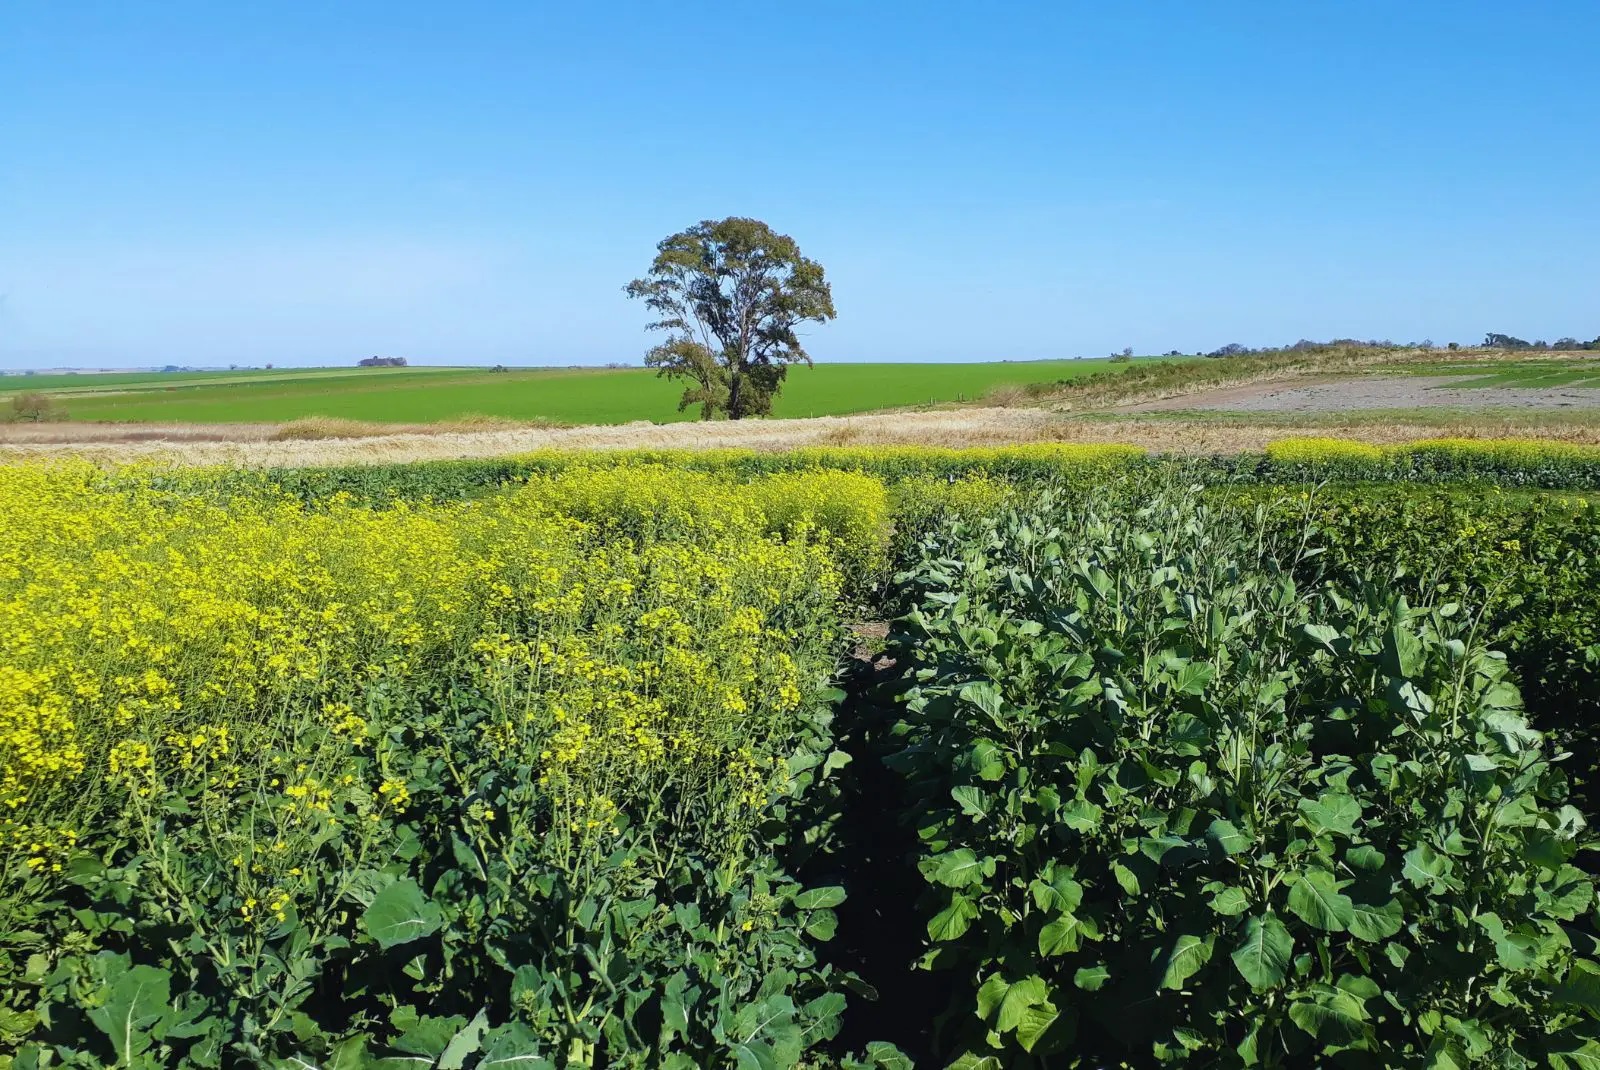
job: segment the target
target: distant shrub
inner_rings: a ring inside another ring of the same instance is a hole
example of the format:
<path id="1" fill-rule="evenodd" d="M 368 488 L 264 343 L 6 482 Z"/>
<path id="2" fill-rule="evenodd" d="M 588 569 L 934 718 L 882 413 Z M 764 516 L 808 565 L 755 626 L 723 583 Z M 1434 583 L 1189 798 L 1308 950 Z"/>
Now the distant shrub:
<path id="1" fill-rule="evenodd" d="M 20 422 L 42 422 L 66 419 L 67 413 L 59 407 L 49 395 L 36 391 L 24 391 L 14 396 L 11 401 L 11 419 Z"/>

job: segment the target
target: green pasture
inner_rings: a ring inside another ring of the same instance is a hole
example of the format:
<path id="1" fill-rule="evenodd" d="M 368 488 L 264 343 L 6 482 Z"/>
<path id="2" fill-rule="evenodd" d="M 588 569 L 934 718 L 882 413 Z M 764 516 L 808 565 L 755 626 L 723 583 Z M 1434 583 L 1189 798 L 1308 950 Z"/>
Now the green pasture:
<path id="1" fill-rule="evenodd" d="M 638 420 L 662 422 L 696 418 L 696 411 L 678 412 L 682 386 L 643 369 L 544 368 L 494 372 L 484 368 L 419 367 L 399 369 L 283 369 L 267 371 L 62 375 L 0 378 L 0 400 L 22 389 L 48 391 L 71 420 L 167 423 L 283 422 L 310 416 L 397 423 L 432 423 L 473 415 L 582 424 L 622 423 Z M 975 400 L 1001 386 L 1056 382 L 1133 366 L 1086 359 L 1036 362 L 823 364 L 793 368 L 774 409 L 778 417 L 806 417 Z"/>
<path id="2" fill-rule="evenodd" d="M 1422 362 L 1395 366 L 1395 370 L 1405 374 L 1460 377 L 1459 387 L 1466 388 L 1508 387 L 1537 389 L 1567 386 L 1600 387 L 1600 360 L 1530 358 L 1488 361 L 1444 362 L 1440 363 Z"/>

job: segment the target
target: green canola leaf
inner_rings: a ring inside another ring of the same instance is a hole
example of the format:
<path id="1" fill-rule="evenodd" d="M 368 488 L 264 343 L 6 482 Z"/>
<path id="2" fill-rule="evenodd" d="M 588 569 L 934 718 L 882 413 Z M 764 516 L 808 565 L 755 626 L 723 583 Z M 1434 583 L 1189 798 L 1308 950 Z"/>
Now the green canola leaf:
<path id="1" fill-rule="evenodd" d="M 1107 967 L 1102 964 L 1098 964 L 1093 966 L 1080 968 L 1074 973 L 1074 982 L 1075 986 L 1086 991 L 1098 991 L 1110 978 L 1110 973 Z"/>
<path id="2" fill-rule="evenodd" d="M 481 1008 L 471 1021 L 453 1036 L 439 1058 L 437 1065 L 438 1070 L 463 1070 L 469 1056 L 479 1051 L 488 1025 L 486 1011 Z"/>
<path id="3" fill-rule="evenodd" d="M 1339 891 L 1333 875 L 1325 870 L 1313 869 L 1304 873 L 1290 890 L 1288 897 L 1288 908 L 1310 926 L 1324 931 L 1339 932 L 1347 930 L 1355 917 L 1354 903 L 1350 898 Z"/>
<path id="4" fill-rule="evenodd" d="M 994 862 L 989 859 L 979 860 L 971 849 L 962 848 L 922 860 L 918 867 L 925 877 L 934 882 L 952 888 L 965 888 L 982 883 L 984 879 L 994 874 Z"/>
<path id="5" fill-rule="evenodd" d="M 1224 819 L 1216 819 L 1208 827 L 1205 835 L 1208 842 L 1212 844 L 1225 856 L 1232 856 L 1240 853 L 1248 848 L 1251 842 L 1248 836 L 1229 821 Z"/>
<path id="6" fill-rule="evenodd" d="M 958 805 L 965 816 L 979 818 L 985 816 L 985 795 L 981 789 L 972 785 L 964 785 L 951 789 L 951 797 Z"/>
<path id="7" fill-rule="evenodd" d="M 427 899 L 416 882 L 408 879 L 390 885 L 377 894 L 361 916 L 362 927 L 385 949 L 428 936 L 438 931 L 442 923 L 442 913 L 437 905 Z"/>
<path id="8" fill-rule="evenodd" d="M 997 1030 L 1002 1033 L 1016 1029 L 1025 1019 L 1030 1009 L 1049 1004 L 1049 989 L 1043 979 L 1037 976 L 1031 976 L 1010 985 L 1000 1003 L 995 1025 Z"/>
<path id="9" fill-rule="evenodd" d="M 1046 924 L 1040 931 L 1038 941 L 1039 954 L 1045 958 L 1069 953 L 1079 948 L 1084 932 L 1083 923 L 1074 914 L 1066 913 Z"/>
<path id="10" fill-rule="evenodd" d="M 1190 934 L 1180 934 L 1168 954 L 1160 987 L 1177 991 L 1182 990 L 1186 981 L 1200 970 L 1212 957 L 1214 937 L 1208 936 L 1203 938 Z"/>
<path id="11" fill-rule="evenodd" d="M 1235 916 L 1244 912 L 1249 908 L 1250 902 L 1249 896 L 1245 889 L 1235 886 L 1230 886 L 1217 893 L 1211 900 L 1210 904 L 1213 910 L 1220 915 L 1227 916 Z"/>
<path id="12" fill-rule="evenodd" d="M 1574 961 L 1566 978 L 1555 991 L 1554 997 L 1557 1002 L 1581 1008 L 1593 1015 L 1600 1016 L 1600 966 L 1589 960 L 1579 959 Z"/>
<path id="13" fill-rule="evenodd" d="M 555 1064 L 539 1053 L 539 1039 L 530 1028 L 520 1022 L 511 1022 L 490 1033 L 482 1062 L 478 1062 L 477 1070 L 555 1070 Z"/>
<path id="14" fill-rule="evenodd" d="M 1345 859 L 1352 867 L 1369 872 L 1375 872 L 1381 870 L 1387 861 L 1384 854 L 1370 844 L 1359 844 L 1349 848 L 1345 855 Z"/>
<path id="15" fill-rule="evenodd" d="M 1003 700 L 998 688 L 992 681 L 984 680 L 967 684 L 960 689 L 959 698 L 977 707 L 992 720 L 998 720 L 1003 706 Z"/>
<path id="16" fill-rule="evenodd" d="M 1181 694 L 1198 696 L 1202 694 L 1216 676 L 1216 667 L 1208 662 L 1189 662 L 1179 670 L 1176 680 L 1176 690 Z"/>
<path id="17" fill-rule="evenodd" d="M 1069 828 L 1080 833 L 1093 831 L 1099 827 L 1103 820 L 1103 809 L 1095 803 L 1082 799 L 1074 799 L 1061 806 L 1059 817 L 1060 821 Z"/>
<path id="18" fill-rule="evenodd" d="M 1339 630 L 1329 625 L 1315 624 L 1307 624 L 1301 629 L 1308 638 L 1330 650 L 1334 650 L 1334 643 L 1340 636 Z"/>
<path id="19" fill-rule="evenodd" d="M 133 1065 L 135 1058 L 149 1049 L 153 1041 L 149 1031 L 169 1009 L 171 975 L 169 971 L 146 965 L 130 967 L 114 980 L 104 1004 L 89 1011 L 89 1018 L 110 1040 L 121 1064 Z"/>
<path id="20" fill-rule="evenodd" d="M 1444 882 L 1451 868 L 1450 860 L 1432 849 L 1428 844 L 1420 844 L 1404 854 L 1402 874 L 1414 887 L 1435 886 Z"/>
<path id="21" fill-rule="evenodd" d="M 966 896 L 955 894 L 947 908 L 928 921 L 927 929 L 930 939 L 941 942 L 957 939 L 965 933 L 978 914 L 978 907 Z"/>
<path id="22" fill-rule="evenodd" d="M 1352 835 L 1362 815 L 1361 805 L 1352 795 L 1338 792 L 1325 792 L 1314 800 L 1302 799 L 1297 806 L 1313 829 L 1318 832 L 1329 832 L 1346 836 Z"/>
<path id="23" fill-rule="evenodd" d="M 1247 920 L 1242 941 L 1232 954 L 1231 958 L 1241 976 L 1258 992 L 1270 989 L 1282 983 L 1287 975 L 1294 948 L 1294 941 L 1287 928 L 1276 915 L 1267 914 Z"/>
<path id="24" fill-rule="evenodd" d="M 1400 931 L 1404 924 L 1402 907 L 1398 900 L 1393 899 L 1382 905 L 1375 905 L 1363 903 L 1352 903 L 1352 917 L 1348 924 L 1348 931 L 1358 939 L 1368 942 L 1378 942 L 1393 936 Z"/>
<path id="25" fill-rule="evenodd" d="M 1361 1001 L 1351 994 L 1337 989 L 1328 988 L 1309 1000 L 1302 1000 L 1292 1003 L 1289 1008 L 1289 1017 L 1298 1026 L 1313 1037 L 1326 1044 L 1344 1045 L 1360 1038 L 1364 1029 L 1363 1024 L 1367 1016 L 1365 1008 Z"/>
<path id="26" fill-rule="evenodd" d="M 796 896 L 793 902 L 796 908 L 803 910 L 824 909 L 836 907 L 845 901 L 846 895 L 842 886 L 827 886 L 807 890 Z"/>

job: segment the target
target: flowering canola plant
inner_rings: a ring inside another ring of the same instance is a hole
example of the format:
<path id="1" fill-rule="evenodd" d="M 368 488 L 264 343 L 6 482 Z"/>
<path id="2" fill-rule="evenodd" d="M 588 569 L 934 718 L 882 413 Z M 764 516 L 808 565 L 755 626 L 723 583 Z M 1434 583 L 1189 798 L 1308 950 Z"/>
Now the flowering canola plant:
<path id="1" fill-rule="evenodd" d="M 336 959 L 391 947 L 380 917 L 444 860 L 489 883 L 466 898 L 462 945 L 442 955 L 479 958 L 485 985 L 494 970 L 573 951 L 603 889 L 627 886 L 640 896 L 701 866 L 720 875 L 709 891 L 698 878 L 672 894 L 738 913 L 732 927 L 754 941 L 776 922 L 775 872 L 758 829 L 769 808 L 799 797 L 827 735 L 822 692 L 839 646 L 838 604 L 847 576 L 881 572 L 888 541 L 886 490 L 876 478 L 838 470 L 743 478 L 649 466 L 569 469 L 477 501 L 363 503 L 338 495 L 307 505 L 267 486 L 59 463 L 0 468 L 0 928 L 57 932 L 48 950 L 28 960 L 0 946 L 0 1048 L 19 1041 L 55 1000 L 116 998 L 115 969 L 156 969 L 225 1004 L 211 1035 L 244 1054 L 291 1053 L 312 997 L 306 978 Z M 596 1044 L 619 1026 L 602 998 L 588 997 L 582 1013 L 530 1002 L 523 1014 L 550 1042 Z M 109 930 L 85 932 L 54 896 L 118 901 Z M 524 945 L 495 945 L 483 914 L 500 914 Z M 716 939 L 724 970 L 737 971 L 743 944 Z M 448 911 L 459 876 L 437 886 L 429 909 Z M 176 1066 L 202 1047 L 187 1041 L 159 1049 Z M 138 964 L 182 946 L 183 959 L 160 967 Z M 24 997 L 47 974 L 66 988 Z M 86 953 L 96 945 L 124 956 L 111 966 Z"/>

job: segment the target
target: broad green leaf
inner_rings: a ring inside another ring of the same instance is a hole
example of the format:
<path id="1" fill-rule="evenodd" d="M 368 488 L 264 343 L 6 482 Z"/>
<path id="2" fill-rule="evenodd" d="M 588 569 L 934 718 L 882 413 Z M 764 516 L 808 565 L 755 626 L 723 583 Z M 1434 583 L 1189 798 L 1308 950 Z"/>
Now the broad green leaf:
<path id="1" fill-rule="evenodd" d="M 783 1065 L 780 1061 L 772 1045 L 765 1042 L 752 1039 L 733 1044 L 732 1049 L 738 1070 L 783 1070 Z"/>
<path id="2" fill-rule="evenodd" d="M 363 1036 L 349 1038 L 337 1045 L 327 1058 L 320 1063 L 321 1070 L 369 1070 L 373 1062 L 367 1050 L 367 1038 Z M 300 1060 L 312 1066 L 319 1065 L 307 1060 Z"/>
<path id="3" fill-rule="evenodd" d="M 980 1055 L 967 1051 L 949 1065 L 948 1070 L 1005 1070 L 1004 1064 L 997 1058 L 991 1055 Z"/>
<path id="4" fill-rule="evenodd" d="M 418 885 L 410 879 L 391 884 L 377 894 L 361 916 L 362 927 L 385 949 L 431 935 L 440 929 L 443 915 L 437 905 L 426 899 Z"/>
<path id="5" fill-rule="evenodd" d="M 951 796 L 958 805 L 962 813 L 967 816 L 977 818 L 985 816 L 986 812 L 985 807 L 986 796 L 980 788 L 972 785 L 964 785 L 951 789 Z"/>
<path id="6" fill-rule="evenodd" d="M 1216 819 L 1209 826 L 1206 833 L 1206 839 L 1211 843 L 1225 856 L 1233 856 L 1247 849 L 1252 841 L 1231 822 L 1224 819 Z"/>
<path id="7" fill-rule="evenodd" d="M 912 1060 L 891 1043 L 880 1041 L 869 1042 L 866 1048 L 866 1056 L 871 1066 L 883 1070 L 915 1070 Z"/>
<path id="8" fill-rule="evenodd" d="M 1250 905 L 1250 899 L 1248 893 L 1242 887 L 1230 886 L 1217 893 L 1211 900 L 1210 904 L 1213 910 L 1220 915 L 1227 916 L 1235 916 L 1246 911 Z"/>
<path id="9" fill-rule="evenodd" d="M 1351 795 L 1338 792 L 1325 792 L 1315 800 L 1301 799 L 1297 806 L 1315 832 L 1328 832 L 1348 836 L 1352 834 L 1362 814 L 1361 804 Z"/>
<path id="10" fill-rule="evenodd" d="M 1323 869 L 1313 869 L 1305 872 L 1290 890 L 1287 903 L 1290 910 L 1312 927 L 1325 931 L 1337 932 L 1346 931 L 1354 917 L 1354 905 L 1351 899 L 1339 891 L 1332 874 Z"/>
<path id="11" fill-rule="evenodd" d="M 1368 843 L 1351 846 L 1346 852 L 1344 859 L 1354 868 L 1369 872 L 1375 872 L 1381 870 L 1386 862 L 1386 856 L 1380 851 Z"/>
<path id="12" fill-rule="evenodd" d="M 1289 1017 L 1295 1024 L 1324 1044 L 1341 1045 L 1351 1043 L 1361 1037 L 1366 1016 L 1365 1009 L 1361 1002 L 1351 994 L 1336 989 L 1328 988 L 1313 999 L 1294 1002 L 1289 1006 Z"/>
<path id="13" fill-rule="evenodd" d="M 1039 933 L 1038 942 L 1040 956 L 1049 957 L 1069 953 L 1079 948 L 1083 934 L 1082 924 L 1076 916 L 1066 913 L 1045 925 Z"/>
<path id="14" fill-rule="evenodd" d="M 1003 700 L 997 685 L 987 679 L 966 684 L 959 690 L 959 697 L 983 711 L 991 720 L 998 721 L 1003 707 Z"/>
<path id="15" fill-rule="evenodd" d="M 1600 1016 L 1600 966 L 1586 959 L 1579 959 L 1574 961 L 1566 978 L 1557 988 L 1553 996 L 1557 1002 L 1582 1008 L 1592 1015 Z"/>
<path id="16" fill-rule="evenodd" d="M 1076 987 L 1088 991 L 1097 991 L 1110 979 L 1110 973 L 1107 967 L 1102 964 L 1080 968 L 1074 973 L 1074 983 Z"/>
<path id="17" fill-rule="evenodd" d="M 1339 630 L 1329 625 L 1315 624 L 1306 624 L 1302 630 L 1307 637 L 1331 650 L 1334 650 L 1334 643 L 1340 636 Z"/>
<path id="18" fill-rule="evenodd" d="M 1272 914 L 1259 917 L 1252 917 L 1247 920 L 1242 941 L 1230 957 L 1242 977 L 1257 991 L 1264 991 L 1281 984 L 1287 975 L 1294 947 L 1293 938 L 1279 918 Z"/>
<path id="19" fill-rule="evenodd" d="M 803 1008 L 804 1013 L 807 1018 L 818 1020 L 827 1020 L 836 1018 L 845 1011 L 847 1004 L 846 995 L 836 992 L 831 992 L 815 998 L 807 1002 Z"/>
<path id="20" fill-rule="evenodd" d="M 1202 968 L 1211 958 L 1213 947 L 1213 938 L 1209 935 L 1203 939 L 1192 934 L 1180 934 L 1167 955 L 1160 987 L 1182 991 L 1185 982 Z"/>
<path id="21" fill-rule="evenodd" d="M 1189 695 L 1201 695 L 1217 674 L 1215 666 L 1207 662 L 1189 662 L 1178 671 L 1176 682 L 1177 693 Z"/>
<path id="22" fill-rule="evenodd" d="M 987 782 L 997 782 L 1005 776 L 1004 752 L 992 740 L 980 739 L 971 748 L 968 758 L 968 765 L 975 775 Z"/>
<path id="23" fill-rule="evenodd" d="M 837 915 L 831 910 L 820 910 L 809 916 L 804 927 L 806 933 L 821 941 L 829 941 L 836 935 L 838 922 Z"/>
<path id="24" fill-rule="evenodd" d="M 1433 1036 L 1428 1051 L 1423 1055 L 1422 1070 L 1471 1070 L 1472 1064 L 1459 1043 L 1454 1039 L 1440 1033 Z"/>
<path id="25" fill-rule="evenodd" d="M 1047 1002 L 1040 1005 L 1027 1008 L 1022 1014 L 1015 1031 L 1018 1043 L 1025 1051 L 1032 1052 L 1061 1021 L 1061 1014 L 1053 1004 Z"/>
<path id="26" fill-rule="evenodd" d="M 1384 649 L 1385 671 L 1392 676 L 1414 678 L 1421 674 L 1423 663 L 1423 645 L 1419 637 L 1397 621 L 1389 629 L 1385 636 Z"/>
<path id="27" fill-rule="evenodd" d="M 414 1019 L 402 1035 L 392 1041 L 392 1046 L 403 1052 L 426 1057 L 431 1061 L 440 1058 L 452 1040 L 467 1024 L 467 1020 L 461 1015 L 443 1016 L 433 1016 L 423 1015 Z"/>
<path id="28" fill-rule="evenodd" d="M 1362 941 L 1377 942 L 1397 934 L 1403 926 L 1403 911 L 1399 900 L 1392 899 L 1381 906 L 1357 902 L 1352 904 L 1352 917 L 1347 926 L 1351 934 Z"/>
<path id="29" fill-rule="evenodd" d="M 552 1061 L 540 1055 L 538 1039 L 528 1026 L 520 1022 L 512 1022 L 493 1031 L 489 1037 L 483 1060 L 478 1063 L 475 1070 L 555 1070 Z"/>
<path id="30" fill-rule="evenodd" d="M 1130 896 L 1138 896 L 1140 892 L 1140 885 L 1137 875 L 1130 869 L 1119 862 L 1113 862 L 1110 867 L 1113 875 L 1124 891 Z"/>
<path id="31" fill-rule="evenodd" d="M 1556 1070 L 1600 1070 L 1600 1040 L 1580 1038 L 1559 1040 L 1546 1054 L 1551 1066 Z"/>
<path id="32" fill-rule="evenodd" d="M 1402 874 L 1413 886 L 1420 887 L 1437 885 L 1445 879 L 1452 867 L 1448 858 L 1436 852 L 1426 844 L 1420 844 L 1404 854 Z"/>
<path id="33" fill-rule="evenodd" d="M 480 1009 L 476 1016 L 453 1037 L 439 1058 L 437 1065 L 438 1070 L 462 1070 L 469 1056 L 479 1051 L 487 1025 L 487 1012 Z"/>
<path id="34" fill-rule="evenodd" d="M 1058 870 L 1051 875 L 1050 883 L 1037 879 L 1030 883 L 1030 889 L 1034 902 L 1040 911 L 1058 911 L 1064 913 L 1074 911 L 1081 903 L 1083 895 L 1083 887 L 1066 870 Z"/>
<path id="35" fill-rule="evenodd" d="M 1494 943 L 1499 963 L 1508 970 L 1521 971 L 1533 966 L 1539 959 L 1539 940 L 1525 931 L 1508 930 L 1502 920 L 1492 912 L 1485 912 L 1474 920 L 1484 930 Z"/>
<path id="36" fill-rule="evenodd" d="M 1010 985 L 1001 1001 L 994 1027 L 1002 1033 L 1016 1029 L 1029 1009 L 1049 1004 L 1050 991 L 1046 983 L 1038 976 L 1031 976 Z"/>
<path id="37" fill-rule="evenodd" d="M 971 849 L 963 848 L 923 860 L 917 865 L 921 873 L 931 881 L 952 888 L 965 888 L 982 883 L 984 879 L 994 874 L 994 862 L 990 859 L 979 860 Z"/>
<path id="38" fill-rule="evenodd" d="M 170 971 L 147 965 L 139 965 L 130 968 L 115 977 L 104 1003 L 88 1012 L 89 1018 L 110 1040 L 118 1058 L 118 1065 L 130 1065 L 152 1045 L 150 1030 L 170 1008 Z"/>
<path id="39" fill-rule="evenodd" d="M 987 978 L 975 994 L 977 1016 L 987 1022 L 993 1017 L 1010 986 L 1002 974 L 996 973 Z"/>
<path id="40" fill-rule="evenodd" d="M 930 939 L 942 942 L 956 939 L 965 933 L 978 914 L 978 909 L 972 901 L 963 895 L 957 894 L 952 897 L 951 904 L 928 922 L 927 929 Z"/>
<path id="41" fill-rule="evenodd" d="M 844 889 L 839 886 L 828 886 L 807 890 L 797 895 L 793 901 L 796 908 L 803 910 L 826 909 L 836 907 L 845 901 L 846 895 Z"/>
<path id="42" fill-rule="evenodd" d="M 1103 820 L 1103 812 L 1101 807 L 1087 800 L 1081 799 L 1073 799 L 1063 804 L 1059 813 L 1059 820 L 1068 827 L 1078 832 L 1090 832 L 1099 828 Z"/>

